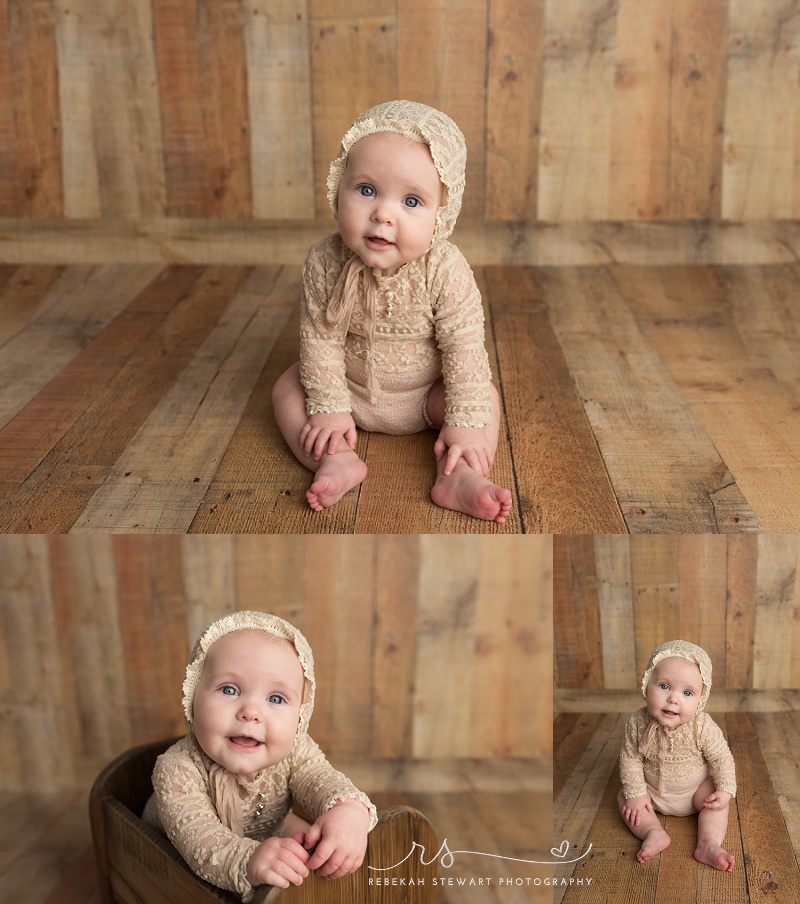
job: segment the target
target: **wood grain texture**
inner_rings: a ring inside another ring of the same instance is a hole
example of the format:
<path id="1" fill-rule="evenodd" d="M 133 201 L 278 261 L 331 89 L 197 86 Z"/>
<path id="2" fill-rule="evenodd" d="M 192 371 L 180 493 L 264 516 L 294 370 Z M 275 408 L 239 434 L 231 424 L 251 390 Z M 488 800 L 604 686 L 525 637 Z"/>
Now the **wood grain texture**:
<path id="1" fill-rule="evenodd" d="M 604 273 L 591 270 L 553 270 L 546 271 L 542 282 L 549 313 L 585 407 L 613 485 L 622 473 L 633 477 L 634 492 L 619 499 L 622 514 L 630 528 L 638 532 L 694 532 L 742 529 L 739 525 L 757 526 L 751 509 L 709 438 L 699 430 L 686 402 L 669 377 L 663 360 L 654 352 L 613 281 Z M 692 499 L 690 518 L 681 518 L 686 509 L 674 501 Z"/>
<path id="2" fill-rule="evenodd" d="M 755 265 L 788 264 L 796 267 L 800 259 L 800 222 L 792 220 L 754 222 L 700 221 L 578 221 L 563 223 L 520 221 L 459 220 L 453 238 L 472 265 L 597 266 L 617 263 L 627 265 Z M 334 231 L 334 222 L 327 207 L 319 219 L 299 221 L 192 219 L 183 218 L 120 220 L 83 219 L 47 220 L 0 219 L 0 264 L 186 263 L 263 265 L 302 264 L 310 246 Z"/>
<path id="3" fill-rule="evenodd" d="M 756 717 L 743 713 L 727 715 L 730 745 L 737 768 L 737 807 L 741 829 L 742 845 L 747 854 L 745 865 L 748 881 L 754 892 L 754 900 L 764 900 L 777 890 L 791 897 L 800 895 L 800 879 L 795 858 L 793 841 L 785 831 L 774 832 L 774 827 L 783 828 L 785 824 L 765 756 L 760 744 L 759 727 L 767 721 L 766 716 Z"/>
<path id="4" fill-rule="evenodd" d="M 722 178 L 725 110 L 727 25 L 728 3 L 724 0 L 701 4 L 693 3 L 689 0 L 678 0 L 673 6 L 670 91 L 669 186 L 669 218 L 720 218 L 722 202 Z"/>
<path id="5" fill-rule="evenodd" d="M 728 80 L 726 95 L 724 160 L 723 170 L 722 215 L 729 218 L 743 216 L 761 219 L 784 216 L 797 216 L 797 156 L 793 146 L 797 136 L 796 124 L 797 92 L 792 90 L 790 80 L 796 76 L 800 59 L 798 4 L 793 0 L 786 0 L 762 5 L 733 0 L 729 4 Z"/>
<path id="6" fill-rule="evenodd" d="M 540 37 L 544 23 L 545 1 L 539 0 L 522 5 L 513 0 L 495 0 L 489 4 L 489 36 L 486 89 L 487 118 L 486 123 L 486 175 L 485 184 L 487 220 L 535 220 L 537 205 L 537 183 L 532 176 L 538 169 L 539 140 L 543 75 L 542 62 L 543 46 Z M 521 173 L 528 174 L 524 184 L 519 177 Z"/>
<path id="7" fill-rule="evenodd" d="M 512 453 L 519 486 L 519 503 L 528 531 L 550 530 L 554 532 L 615 532 L 623 529 L 623 520 L 591 428 L 548 314 L 536 276 L 532 271 L 490 268 L 486 274 L 488 294 L 493 303 L 493 325 L 499 363 L 497 378 L 503 394 L 512 441 Z M 527 379 L 519 380 L 516 375 L 529 366 L 532 370 Z M 573 519 L 579 512 L 580 528 Z"/>
<path id="8" fill-rule="evenodd" d="M 713 686 L 709 708 L 762 711 L 792 709 L 798 689 L 798 558 L 800 551 L 797 535 L 766 535 L 752 536 L 597 537 L 593 544 L 582 538 L 555 537 L 554 544 L 554 596 L 556 688 L 566 691 L 558 700 L 572 712 L 580 711 L 581 692 L 586 693 L 586 711 L 596 711 L 595 702 L 602 706 L 603 690 L 631 693 L 627 703 L 640 698 L 640 679 L 653 648 L 678 637 L 696 642 L 708 652 L 713 662 Z M 580 643 L 580 624 L 589 624 L 596 651 Z M 586 670 L 586 662 L 612 663 L 600 674 Z M 614 611 L 607 600 L 615 587 L 621 599 Z M 603 588 L 611 574 L 612 587 Z"/>
<path id="9" fill-rule="evenodd" d="M 68 0 L 54 0 L 60 81 L 65 207 L 67 217 L 98 217 L 164 215 L 166 198 L 163 147 L 157 84 L 158 80 L 153 34 L 153 12 L 150 0 L 111 0 Z"/>
<path id="10" fill-rule="evenodd" d="M 715 685 L 712 698 L 707 706 L 710 713 L 736 712 L 763 713 L 792 712 L 800 708 L 800 691 L 796 689 L 762 691 L 738 688 L 729 689 Z M 617 712 L 630 714 L 642 705 L 642 697 L 639 682 L 635 682 L 631 690 L 588 689 L 556 689 L 554 693 L 554 704 L 557 712 L 570 714 L 583 713 L 600 713 Z"/>
<path id="11" fill-rule="evenodd" d="M 8 179 L 15 215 L 38 217 L 60 217 L 64 214 L 62 173 L 59 163 L 61 150 L 60 141 L 62 128 L 58 92 L 59 77 L 53 9 L 50 0 L 7 0 L 7 10 L 8 38 L 10 78 L 7 83 L 11 86 L 10 105 L 13 111 L 13 134 L 16 140 L 5 146 L 16 149 L 16 180 Z"/>
<path id="12" fill-rule="evenodd" d="M 796 736 L 797 712 L 764 715 L 732 714 L 717 717 L 737 763 L 738 792 L 731 809 L 725 844 L 737 859 L 733 873 L 724 874 L 695 863 L 692 854 L 696 841 L 696 818 L 660 817 L 673 842 L 668 852 L 642 866 L 634 858 L 639 843 L 620 820 L 615 799 L 619 785 L 617 764 L 602 757 L 608 742 L 602 725 L 594 730 L 581 760 L 562 763 L 557 759 L 557 783 L 564 789 L 554 802 L 555 843 L 563 837 L 572 838 L 575 849 L 583 852 L 591 841 L 592 853 L 565 874 L 585 880 L 557 892 L 556 898 L 566 902 L 594 902 L 599 888 L 611 888 L 608 901 L 635 901 L 666 904 L 679 900 L 723 900 L 748 904 L 767 901 L 782 893 L 795 895 L 799 880 L 792 829 L 797 812 L 795 801 L 796 782 L 787 781 L 786 746 L 779 738 Z M 586 743 L 586 721 L 573 720 L 565 728 L 565 744 Z M 589 786 L 585 799 L 574 795 L 575 788 Z M 575 837 L 564 833 L 572 829 L 583 832 Z M 621 732 L 614 740 L 621 743 Z"/>
<path id="13" fill-rule="evenodd" d="M 538 217 L 549 222 L 563 222 L 606 219 L 609 215 L 609 197 L 616 32 L 619 5 L 609 0 L 574 1 L 548 4 L 545 21 L 540 153 L 538 179 Z"/>
<path id="14" fill-rule="evenodd" d="M 671 3 L 640 4 L 627 3 L 620 5 L 617 21 L 613 113 L 611 131 L 611 159 L 609 189 L 609 212 L 612 219 L 659 219 L 667 213 L 669 194 L 670 123 L 669 118 L 670 54 L 673 8 Z"/>
<path id="15" fill-rule="evenodd" d="M 0 377 L 0 529 L 10 532 L 115 531 L 226 533 L 748 533 L 760 528 L 791 533 L 800 529 L 800 429 L 796 415 L 799 400 L 800 318 L 793 294 L 800 278 L 795 267 L 710 267 L 474 268 L 485 304 L 487 348 L 501 403 L 501 430 L 493 479 L 513 492 L 512 515 L 503 527 L 436 507 L 429 496 L 435 473 L 432 430 L 405 438 L 359 433 L 358 450 L 370 469 L 367 480 L 330 509 L 316 514 L 305 503 L 310 474 L 287 450 L 272 414 L 271 390 L 280 375 L 298 359 L 299 266 L 110 264 L 97 266 L 17 266 L 0 269 Z"/>
<path id="16" fill-rule="evenodd" d="M 97 904 L 100 900 L 94 852 L 86 810 L 86 790 L 71 794 L 7 794 L 0 797 L 0 812 L 16 829 L 2 838 L 5 858 L 0 865 L 0 875 L 5 895 L 14 895 L 31 904 L 64 904 L 70 902 Z M 441 840 L 447 837 L 452 848 L 474 847 L 469 841 L 478 837 L 487 853 L 543 861 L 550 846 L 551 804 L 549 791 L 506 791 L 502 793 L 468 787 L 452 793 L 440 788 L 421 792 L 384 790 L 369 787 L 370 795 L 380 810 L 400 805 L 415 807 L 432 821 Z M 484 888 L 474 888 L 488 904 L 547 904 L 551 899 L 551 889 L 541 881 L 549 877 L 545 867 L 513 863 L 490 857 L 484 858 L 461 856 L 448 871 L 439 866 L 438 871 L 442 878 L 453 878 L 453 885 L 443 884 L 435 890 L 440 904 L 457 904 L 464 899 L 465 889 L 458 886 L 458 878 L 484 878 Z M 408 850 L 406 841 L 398 839 L 399 857 Z M 520 876 L 527 887 L 516 887 L 511 880 Z M 419 867 L 409 864 L 409 874 L 419 877 Z M 431 858 L 437 851 L 427 851 Z"/>
<path id="17" fill-rule="evenodd" d="M 198 218 L 291 221 L 327 216 L 324 181 L 344 130 L 358 113 L 391 97 L 409 97 L 441 107 L 459 122 L 470 146 L 464 216 L 483 222 L 599 223 L 618 218 L 631 223 L 665 223 L 675 219 L 760 222 L 797 217 L 800 206 L 800 134 L 796 85 L 800 57 L 796 0 L 711 0 L 701 5 L 684 0 L 660 0 L 643 8 L 638 0 L 466 0 L 455 8 L 444 0 L 367 3 L 324 0 L 218 0 L 2 0 L 0 18 L 0 217 L 50 219 L 65 227 L 74 219 Z"/>
<path id="18" fill-rule="evenodd" d="M 313 120 L 307 0 L 257 0 L 244 5 L 247 58 L 247 89 L 251 143 L 253 215 L 260 219 L 314 218 Z"/>
<path id="19" fill-rule="evenodd" d="M 648 314 L 641 316 L 638 302 L 634 304 L 637 319 L 646 335 L 652 340 L 670 374 L 683 393 L 692 411 L 703 419 L 715 449 L 724 456 L 732 473 L 739 473 L 743 462 L 759 460 L 758 471 L 764 470 L 764 479 L 758 482 L 766 491 L 772 475 L 793 473 L 798 466 L 795 445 L 797 384 L 784 365 L 775 373 L 761 365 L 746 348 L 744 336 L 752 329 L 755 336 L 763 335 L 762 328 L 740 326 L 741 300 L 736 301 L 737 290 L 728 286 L 724 271 L 708 271 L 702 280 L 693 279 L 691 296 L 679 289 L 675 294 L 664 284 L 636 281 L 636 290 L 625 278 L 636 277 L 635 269 L 626 272 L 617 284 L 628 299 L 635 290 L 638 298 L 647 300 L 652 291 L 668 294 L 673 300 L 660 302 L 656 330 Z M 757 523 L 762 531 L 792 531 L 780 513 L 757 506 L 757 490 L 745 480 L 738 483 L 738 489 L 761 510 L 758 519 L 728 496 L 733 484 L 724 480 L 718 493 L 708 494 L 716 516 L 722 524 Z M 780 281 L 763 270 L 761 282 L 751 289 L 750 298 L 771 294 L 771 284 Z M 773 442 L 771 435 L 777 422 L 786 427 L 785 441 Z M 736 399 L 745 380 L 750 404 L 739 407 Z M 714 343 L 714 364 L 709 369 L 706 351 L 709 342 Z M 682 281 L 686 273 L 679 268 L 670 273 L 676 282 Z M 785 276 L 791 286 L 796 276 L 791 269 Z M 791 482 L 782 489 L 791 493 Z M 664 323 L 668 311 L 672 322 Z M 764 347 L 757 337 L 754 344 Z M 738 411 L 732 420 L 732 407 Z M 791 328 L 787 340 L 792 343 Z"/>
<path id="20" fill-rule="evenodd" d="M 463 0 L 456 10 L 444 3 L 433 5 L 422 0 L 402 0 L 398 18 L 397 56 L 399 96 L 411 98 L 442 110 L 456 121 L 465 137 L 468 150 L 466 177 L 467 181 L 461 215 L 465 218 L 485 218 L 485 136 L 487 126 L 485 104 L 474 101 L 486 94 L 487 27 L 489 0 Z M 525 131 L 519 137 L 522 142 L 529 140 Z"/>
<path id="21" fill-rule="evenodd" d="M 0 756 L 4 788 L 47 791 L 86 787 L 105 762 L 132 745 L 182 733 L 180 686 L 193 643 L 207 623 L 230 611 L 249 608 L 275 612 L 298 626 L 313 647 L 318 688 L 311 734 L 335 763 L 375 763 L 375 780 L 396 788 L 407 778 L 421 788 L 444 783 L 456 790 L 472 786 L 471 764 L 491 760 L 483 780 L 487 787 L 502 791 L 524 762 L 548 763 L 551 753 L 552 696 L 551 539 L 546 537 L 329 537 L 92 535 L 0 537 L 0 624 L 5 648 L 0 667 L 0 689 L 5 695 Z M 531 776 L 526 785 L 549 786 L 549 776 Z M 454 760 L 463 766 L 446 778 Z"/>
<path id="22" fill-rule="evenodd" d="M 335 2 L 316 0 L 311 7 L 310 31 L 311 37 L 311 91 L 314 141 L 315 209 L 317 218 L 330 215 L 326 183 L 330 163 L 338 154 L 344 133 L 358 115 L 373 106 L 395 96 L 398 91 L 396 76 L 397 40 L 396 14 L 382 13 L 379 5 L 368 15 L 340 15 L 341 6 Z"/>

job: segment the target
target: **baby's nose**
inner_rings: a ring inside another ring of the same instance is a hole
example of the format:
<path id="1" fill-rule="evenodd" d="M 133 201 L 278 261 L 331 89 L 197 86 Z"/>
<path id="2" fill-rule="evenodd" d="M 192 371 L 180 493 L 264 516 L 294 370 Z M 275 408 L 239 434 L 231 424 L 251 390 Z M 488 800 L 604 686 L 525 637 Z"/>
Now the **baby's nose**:
<path id="1" fill-rule="evenodd" d="M 384 201 L 380 200 L 375 205 L 373 212 L 373 219 L 379 222 L 391 222 L 391 213 L 387 204 Z"/>
<path id="2" fill-rule="evenodd" d="M 239 713 L 240 719 L 248 721 L 258 721 L 260 714 L 259 707 L 252 703 L 247 702 L 243 702 L 240 708 Z"/>

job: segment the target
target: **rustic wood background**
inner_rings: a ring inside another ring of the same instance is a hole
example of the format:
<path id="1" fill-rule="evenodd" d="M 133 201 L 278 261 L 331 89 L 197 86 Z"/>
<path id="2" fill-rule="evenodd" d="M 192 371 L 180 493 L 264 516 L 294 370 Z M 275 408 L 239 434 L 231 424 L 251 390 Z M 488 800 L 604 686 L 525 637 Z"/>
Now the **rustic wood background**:
<path id="1" fill-rule="evenodd" d="M 677 901 L 723 901 L 727 904 L 764 904 L 779 894 L 789 900 L 800 900 L 800 837 L 798 833 L 797 746 L 800 741 L 800 712 L 724 713 L 713 715 L 728 740 L 736 764 L 738 791 L 731 807 L 724 847 L 737 858 L 733 872 L 725 873 L 700 865 L 692 856 L 697 840 L 697 819 L 690 817 L 661 817 L 672 840 L 669 851 L 641 866 L 634 858 L 640 844 L 623 824 L 615 801 L 620 785 L 618 760 L 626 713 L 560 714 L 555 724 L 554 842 L 569 839 L 577 856 L 591 846 L 591 855 L 576 863 L 555 868 L 556 878 L 584 879 L 584 886 L 556 886 L 552 904 L 597 904 L 600 888 L 620 889 L 615 900 L 645 904 L 672 904 Z"/>
<path id="2" fill-rule="evenodd" d="M 681 227 L 676 245 L 696 254 L 710 239 L 686 223 L 710 223 L 713 245 L 721 241 L 713 226 L 723 221 L 762 223 L 800 216 L 800 0 L 460 0 L 213 0 L 0 0 L 0 227 L 5 259 L 47 259 L 56 241 L 65 255 L 73 244 L 92 245 L 96 258 L 119 259 L 120 248 L 144 245 L 149 256 L 189 255 L 199 240 L 203 255 L 236 256 L 235 241 L 209 249 L 202 241 L 235 223 L 275 223 L 297 240 L 280 254 L 292 261 L 309 243 L 309 222 L 329 231 L 332 222 L 324 195 L 325 176 L 343 131 L 358 112 L 395 95 L 429 102 L 449 112 L 464 130 L 469 145 L 468 184 L 462 220 L 493 227 L 483 263 L 514 262 L 501 224 L 541 221 L 563 227 L 547 239 L 549 262 L 559 262 L 586 238 L 581 226 L 615 220 L 633 226 L 628 255 L 660 260 L 661 243 L 637 228 L 659 222 Z M 778 260 L 787 250 L 767 232 L 752 238 Z M 619 231 L 604 230 L 588 244 L 620 243 Z M 180 249 L 162 247 L 177 238 L 169 222 L 179 223 Z M 541 262 L 541 248 L 527 251 L 527 263 Z M 524 230 L 513 234 L 514 242 L 531 242 Z M 288 241 L 267 231 L 267 243 Z"/>
<path id="3" fill-rule="evenodd" d="M 640 680 L 650 654 L 659 643 L 678 637 L 698 642 L 711 656 L 714 668 L 709 710 L 770 711 L 800 709 L 800 581 L 798 569 L 800 542 L 797 536 L 769 535 L 554 538 L 554 604 L 556 709 L 579 712 L 631 711 L 641 705 Z"/>
<path id="4" fill-rule="evenodd" d="M 4 649 L 0 661 L 0 791 L 84 789 L 104 764 L 131 745 L 184 732 L 179 691 L 192 643 L 206 623 L 230 610 L 248 608 L 272 611 L 294 622 L 307 636 L 315 653 L 318 693 L 311 733 L 336 764 L 369 761 L 370 786 L 389 789 L 415 783 L 403 769 L 420 762 L 429 784 L 416 790 L 437 790 L 437 768 L 446 771 L 450 787 L 459 761 L 491 759 L 499 776 L 520 759 L 547 761 L 551 755 L 552 691 L 552 539 L 545 537 L 147 537 L 97 536 L 0 537 L 0 635 Z"/>

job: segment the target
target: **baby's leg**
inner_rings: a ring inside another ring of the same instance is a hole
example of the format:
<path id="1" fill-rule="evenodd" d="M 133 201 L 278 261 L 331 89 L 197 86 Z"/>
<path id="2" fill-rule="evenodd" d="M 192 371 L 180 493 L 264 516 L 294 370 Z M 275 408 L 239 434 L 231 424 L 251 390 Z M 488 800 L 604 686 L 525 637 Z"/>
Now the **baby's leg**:
<path id="1" fill-rule="evenodd" d="M 637 860 L 642 864 L 668 847 L 671 841 L 670 837 L 664 829 L 657 815 L 646 810 L 640 817 L 639 825 L 633 826 L 625 823 L 629 829 L 642 843 L 640 850 L 637 855 Z M 620 789 L 617 799 L 618 806 L 621 816 L 625 800 L 624 792 Z"/>
<path id="2" fill-rule="evenodd" d="M 699 811 L 698 818 L 698 843 L 694 855 L 697 860 L 722 871 L 729 871 L 733 869 L 735 860 L 734 856 L 726 852 L 722 846 L 727 831 L 728 815 L 729 809 L 727 805 L 721 809 L 710 809 L 704 806 L 704 801 L 716 790 L 712 778 L 707 778 L 698 788 L 693 798 L 694 807 Z"/>
<path id="3" fill-rule="evenodd" d="M 511 507 L 511 492 L 507 489 L 496 485 L 469 466 L 462 457 L 450 475 L 444 475 L 445 458 L 437 462 L 438 476 L 431 493 L 432 500 L 439 506 L 502 524 L 506 519 Z M 439 428 L 444 424 L 445 410 L 445 391 L 441 378 L 431 388 L 428 394 L 427 405 L 428 414 L 432 422 Z M 487 428 L 493 455 L 497 446 L 500 410 L 498 393 L 492 384 L 492 424 Z"/>
<path id="4" fill-rule="evenodd" d="M 272 392 L 272 398 L 276 421 L 291 451 L 304 466 L 317 475 L 306 495 L 311 508 L 319 511 L 334 504 L 348 491 L 363 481 L 367 472 L 366 466 L 343 441 L 334 455 L 324 453 L 319 461 L 306 454 L 299 442 L 300 434 L 308 419 L 306 411 L 306 395 L 301 381 L 298 361 L 278 379 Z"/>

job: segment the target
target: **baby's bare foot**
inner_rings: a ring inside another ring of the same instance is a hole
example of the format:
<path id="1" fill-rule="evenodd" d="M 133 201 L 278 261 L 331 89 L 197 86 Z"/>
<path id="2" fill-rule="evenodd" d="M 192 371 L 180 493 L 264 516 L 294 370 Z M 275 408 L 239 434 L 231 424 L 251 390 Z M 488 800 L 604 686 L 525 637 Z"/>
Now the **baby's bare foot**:
<path id="1" fill-rule="evenodd" d="M 641 848 L 637 855 L 637 859 L 641 864 L 654 857 L 669 846 L 671 841 L 670 837 L 663 828 L 659 827 L 648 832 L 642 842 Z"/>
<path id="2" fill-rule="evenodd" d="M 508 489 L 495 485 L 460 459 L 451 475 L 445 476 L 441 472 L 431 491 L 431 499 L 439 506 L 464 513 L 484 520 L 488 520 L 503 524 L 509 513 L 511 506 L 511 493 Z"/>
<path id="3" fill-rule="evenodd" d="M 334 455 L 324 455 L 314 481 L 306 494 L 310 507 L 316 511 L 320 511 L 335 504 L 343 495 L 363 481 L 367 473 L 367 467 L 351 449 L 341 449 Z"/>
<path id="4" fill-rule="evenodd" d="M 722 871 L 729 871 L 733 870 L 735 859 L 733 855 L 727 853 L 720 845 L 710 842 L 700 842 L 694 853 L 694 857 L 700 862 Z"/>

